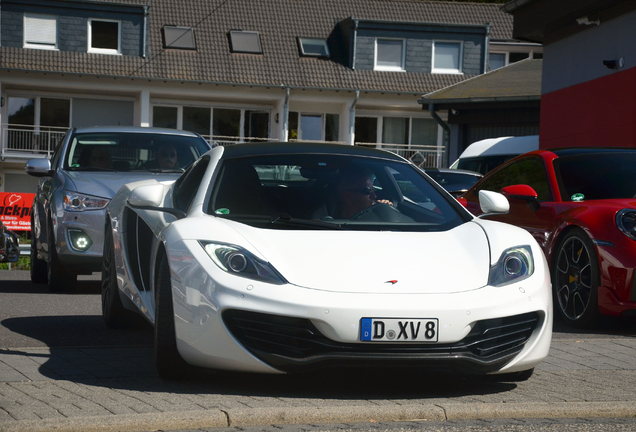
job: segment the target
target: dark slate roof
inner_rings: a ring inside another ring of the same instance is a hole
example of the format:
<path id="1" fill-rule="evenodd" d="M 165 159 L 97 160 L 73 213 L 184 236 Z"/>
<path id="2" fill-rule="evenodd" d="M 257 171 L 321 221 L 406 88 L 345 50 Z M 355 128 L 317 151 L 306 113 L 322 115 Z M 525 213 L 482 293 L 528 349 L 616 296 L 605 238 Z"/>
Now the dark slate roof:
<path id="1" fill-rule="evenodd" d="M 425 104 L 433 103 L 438 104 L 463 103 L 532 100 L 539 100 L 541 96 L 542 59 L 529 59 L 511 64 L 507 66 L 482 75 L 477 76 L 452 86 L 425 95 L 418 102 Z"/>
<path id="2" fill-rule="evenodd" d="M 500 5 L 471 3 L 410 0 L 115 0 L 111 3 L 144 4 L 149 2 L 149 54 L 147 58 L 0 47 L 0 67 L 7 69 L 28 70 L 109 76 L 266 86 L 396 92 L 423 94 L 458 83 L 470 77 L 465 75 L 401 73 L 349 69 L 344 61 L 345 53 L 333 53 L 332 59 L 302 58 L 298 54 L 296 37 L 328 38 L 338 23 L 350 17 L 362 20 L 378 20 L 402 22 L 466 24 L 477 25 L 492 24 L 491 40 L 510 40 L 512 36 L 512 16 L 502 11 Z M 194 27 L 197 47 L 197 51 L 167 50 L 162 48 L 161 28 L 165 25 Z M 263 47 L 263 55 L 230 54 L 227 33 L 232 29 L 259 31 Z"/>

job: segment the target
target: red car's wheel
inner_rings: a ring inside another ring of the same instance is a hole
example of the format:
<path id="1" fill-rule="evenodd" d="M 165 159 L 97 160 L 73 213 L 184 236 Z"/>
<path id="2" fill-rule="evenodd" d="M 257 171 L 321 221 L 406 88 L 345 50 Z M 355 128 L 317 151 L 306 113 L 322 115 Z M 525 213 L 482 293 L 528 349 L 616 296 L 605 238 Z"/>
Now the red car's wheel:
<path id="1" fill-rule="evenodd" d="M 599 279 L 598 262 L 594 247 L 589 237 L 580 229 L 575 229 L 566 234 L 560 242 L 556 252 L 555 264 L 552 271 L 552 279 L 554 295 L 554 306 L 560 315 L 568 324 L 578 327 L 587 327 L 593 324 L 598 315 L 598 283 Z"/>

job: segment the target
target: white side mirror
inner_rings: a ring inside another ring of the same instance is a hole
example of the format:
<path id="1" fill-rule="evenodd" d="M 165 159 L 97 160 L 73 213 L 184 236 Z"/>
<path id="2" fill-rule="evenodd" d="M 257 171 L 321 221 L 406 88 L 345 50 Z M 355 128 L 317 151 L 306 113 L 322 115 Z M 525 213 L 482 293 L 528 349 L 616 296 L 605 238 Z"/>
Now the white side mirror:
<path id="1" fill-rule="evenodd" d="M 139 186 L 132 191 L 128 199 L 128 204 L 137 207 L 159 207 L 163 203 L 164 195 L 164 186 L 160 184 L 154 184 L 152 185 Z"/>
<path id="2" fill-rule="evenodd" d="M 484 214 L 480 216 L 491 214 L 501 214 L 509 212 L 510 207 L 509 203 L 506 197 L 500 193 L 485 190 L 481 190 L 479 193 L 479 201 L 481 209 Z"/>

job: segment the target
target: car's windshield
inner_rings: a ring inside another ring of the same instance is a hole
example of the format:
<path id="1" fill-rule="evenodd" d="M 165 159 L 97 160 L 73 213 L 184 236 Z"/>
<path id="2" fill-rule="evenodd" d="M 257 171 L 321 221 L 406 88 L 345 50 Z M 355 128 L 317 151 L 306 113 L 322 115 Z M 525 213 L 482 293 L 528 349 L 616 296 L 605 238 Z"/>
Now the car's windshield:
<path id="1" fill-rule="evenodd" d="M 230 159 L 223 162 L 209 201 L 208 213 L 254 225 L 275 228 L 303 227 L 308 229 L 316 228 L 398 230 L 413 231 L 450 229 L 470 219 L 458 203 L 444 196 L 422 174 L 409 164 L 396 161 L 348 156 L 301 154 L 291 155 L 287 154 Z"/>
<path id="2" fill-rule="evenodd" d="M 64 168 L 68 170 L 83 171 L 143 171 L 178 172 L 182 171 L 190 165 L 203 153 L 210 149 L 204 140 L 198 137 L 146 132 L 141 133 L 112 132 L 108 133 L 89 133 L 77 134 L 73 136 L 64 161 Z"/>
<path id="3" fill-rule="evenodd" d="M 632 198 L 636 195 L 636 152 L 618 151 L 620 152 L 597 152 L 575 155 L 562 156 L 554 160 L 554 164 L 562 200 L 567 201 L 575 201 L 605 199 Z"/>

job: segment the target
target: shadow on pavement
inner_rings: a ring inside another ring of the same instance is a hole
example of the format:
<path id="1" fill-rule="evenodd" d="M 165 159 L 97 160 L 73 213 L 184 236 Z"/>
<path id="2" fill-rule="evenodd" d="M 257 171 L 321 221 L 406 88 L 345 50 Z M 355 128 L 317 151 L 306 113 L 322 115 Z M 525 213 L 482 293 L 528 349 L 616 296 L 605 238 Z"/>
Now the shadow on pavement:
<path id="1" fill-rule="evenodd" d="M 39 364 L 37 371 L 42 375 L 53 380 L 66 380 L 81 384 L 130 391 L 187 394 L 211 394 L 266 397 L 352 399 L 428 399 L 490 394 L 509 391 L 515 388 L 516 384 L 460 376 L 452 373 L 427 373 L 419 370 L 407 369 L 322 370 L 311 373 L 287 375 L 272 375 L 208 371 L 199 368 L 182 381 L 162 381 L 155 371 L 152 344 L 153 333 L 150 325 L 141 320 L 128 330 L 108 330 L 99 316 L 46 316 L 4 319 L 1 324 L 10 330 L 44 342 L 51 349 L 0 349 L 0 356 L 26 356 Z M 66 340 L 68 334 L 73 334 L 75 347 L 69 347 Z M 47 329 L 56 328 L 56 333 Z"/>
<path id="2" fill-rule="evenodd" d="M 48 288 L 48 284 L 35 284 L 30 281 L 24 280 L 13 280 L 8 282 L 4 281 L 0 284 L 0 293 L 13 294 L 33 294 L 56 295 L 64 294 L 67 295 L 92 294 L 97 294 L 101 292 L 100 280 L 79 280 L 75 287 L 59 293 L 51 293 Z"/>

